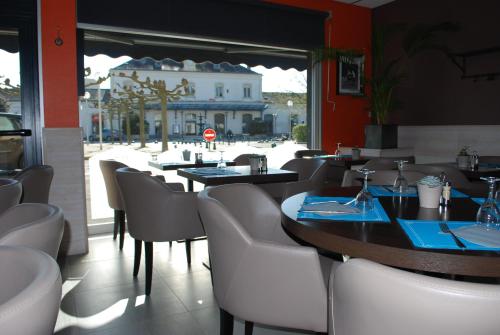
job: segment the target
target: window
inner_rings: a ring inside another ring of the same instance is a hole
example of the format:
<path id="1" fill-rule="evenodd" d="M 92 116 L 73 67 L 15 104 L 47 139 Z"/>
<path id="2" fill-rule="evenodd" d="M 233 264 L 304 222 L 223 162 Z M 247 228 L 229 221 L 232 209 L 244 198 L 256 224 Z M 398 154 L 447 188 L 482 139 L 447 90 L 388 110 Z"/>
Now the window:
<path id="1" fill-rule="evenodd" d="M 245 84 L 243 87 L 243 98 L 251 98 L 251 85 L 249 84 Z"/>
<path id="2" fill-rule="evenodd" d="M 215 89 L 215 96 L 216 98 L 220 98 L 224 97 L 224 85 L 219 83 L 220 84 L 216 84 Z"/>
<path id="3" fill-rule="evenodd" d="M 195 88 L 195 83 L 191 82 L 189 82 L 186 88 L 186 94 L 191 95 L 189 96 L 194 96 L 196 91 Z"/>
<path id="4" fill-rule="evenodd" d="M 214 127 L 217 133 L 224 134 L 225 134 L 225 115 L 221 113 L 218 113 L 214 115 Z"/>

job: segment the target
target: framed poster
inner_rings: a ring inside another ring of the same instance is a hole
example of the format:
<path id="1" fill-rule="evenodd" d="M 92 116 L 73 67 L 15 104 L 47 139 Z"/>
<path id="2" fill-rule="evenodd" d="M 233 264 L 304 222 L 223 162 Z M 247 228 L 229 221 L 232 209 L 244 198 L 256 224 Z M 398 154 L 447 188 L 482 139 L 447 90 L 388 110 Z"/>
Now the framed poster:
<path id="1" fill-rule="evenodd" d="M 349 59 L 344 58 L 338 59 L 337 64 L 337 95 L 364 95 L 364 56 L 357 56 Z"/>

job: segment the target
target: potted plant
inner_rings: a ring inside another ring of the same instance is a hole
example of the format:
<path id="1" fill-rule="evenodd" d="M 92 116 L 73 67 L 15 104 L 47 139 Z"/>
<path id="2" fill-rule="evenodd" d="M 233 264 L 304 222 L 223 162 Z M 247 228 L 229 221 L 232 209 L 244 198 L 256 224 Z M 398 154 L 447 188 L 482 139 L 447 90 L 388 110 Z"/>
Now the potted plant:
<path id="1" fill-rule="evenodd" d="M 470 156 L 468 152 L 469 148 L 468 146 L 465 146 L 461 148 L 458 154 L 456 159 L 458 168 L 464 170 L 469 168 L 470 166 Z"/>
<path id="2" fill-rule="evenodd" d="M 455 23 L 445 22 L 432 25 L 417 24 L 409 28 L 403 24 L 375 25 L 372 30 L 372 62 L 373 66 L 372 77 L 364 80 L 371 88 L 371 94 L 367 96 L 369 100 L 369 107 L 371 119 L 371 124 L 365 126 L 365 147 L 374 149 L 397 148 L 398 125 L 388 123 L 390 114 L 400 105 L 395 96 L 395 90 L 405 78 L 405 74 L 398 68 L 404 57 L 412 57 L 425 50 L 436 50 L 449 55 L 451 54 L 447 47 L 441 42 L 437 40 L 437 33 L 457 31 L 458 27 Z M 359 55 L 359 51 L 342 49 L 327 48 L 314 52 L 317 60 L 334 59 L 340 59 L 347 61 Z M 398 33 L 404 33 L 402 43 L 404 54 L 392 59 L 387 59 L 385 52 L 386 45 L 391 38 Z"/>
<path id="3" fill-rule="evenodd" d="M 370 148 L 397 148 L 397 125 L 387 124 L 388 116 L 400 105 L 395 96 L 395 91 L 406 76 L 398 67 L 404 57 L 411 58 L 424 51 L 431 50 L 439 51 L 450 57 L 451 52 L 444 42 L 440 38 L 439 34 L 459 31 L 459 26 L 449 21 L 430 25 L 424 24 L 417 24 L 410 27 L 397 23 L 383 26 L 373 26 L 372 32 L 373 76 L 368 81 L 372 89 L 370 100 L 370 108 L 372 124 L 365 127 L 365 147 Z M 393 35 L 403 32 L 402 43 L 404 54 L 391 60 L 386 59 L 385 50 L 388 41 Z"/>

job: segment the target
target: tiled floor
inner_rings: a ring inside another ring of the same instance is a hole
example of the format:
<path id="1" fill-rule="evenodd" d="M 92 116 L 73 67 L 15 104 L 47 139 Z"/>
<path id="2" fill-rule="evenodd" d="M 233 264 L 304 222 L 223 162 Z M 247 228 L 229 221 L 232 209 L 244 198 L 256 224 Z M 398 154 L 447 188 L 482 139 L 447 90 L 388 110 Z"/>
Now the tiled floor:
<path id="1" fill-rule="evenodd" d="M 132 275 L 134 246 L 132 239 L 128 236 L 122 253 L 118 249 L 118 243 L 108 235 L 91 238 L 89 255 L 71 257 L 61 262 L 63 279 L 63 295 L 60 312 L 56 327 L 55 334 L 86 334 L 119 335 L 139 334 L 150 335 L 219 335 L 219 312 L 212 291 L 210 273 L 201 263 L 207 260 L 207 245 L 205 240 L 197 241 L 192 244 L 192 266 L 187 267 L 184 244 L 174 243 L 170 250 L 168 243 L 155 243 L 152 291 L 151 296 L 147 298 L 144 294 L 144 260 L 142 260 L 139 276 L 134 279 Z M 293 332 L 256 325 L 254 329 L 254 335 L 289 334 L 305 334 L 298 332 Z M 244 333 L 244 323 L 238 320 L 235 323 L 235 335 Z"/>

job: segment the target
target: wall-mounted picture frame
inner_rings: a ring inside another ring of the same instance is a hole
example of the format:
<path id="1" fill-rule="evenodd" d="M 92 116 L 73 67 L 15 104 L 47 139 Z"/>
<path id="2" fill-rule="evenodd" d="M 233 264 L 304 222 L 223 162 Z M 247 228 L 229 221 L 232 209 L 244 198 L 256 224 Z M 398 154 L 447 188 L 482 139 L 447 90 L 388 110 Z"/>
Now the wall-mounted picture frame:
<path id="1" fill-rule="evenodd" d="M 337 60 L 337 95 L 351 95 L 360 96 L 364 95 L 364 68 L 365 56 L 354 56 L 356 57 L 345 58 L 341 58 Z"/>

